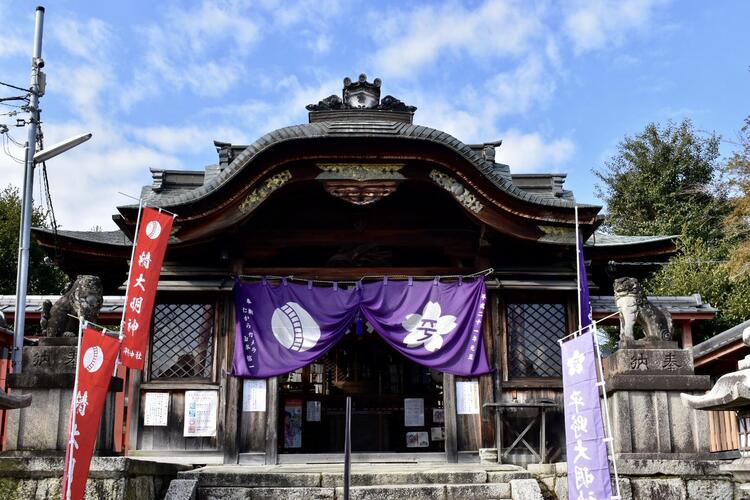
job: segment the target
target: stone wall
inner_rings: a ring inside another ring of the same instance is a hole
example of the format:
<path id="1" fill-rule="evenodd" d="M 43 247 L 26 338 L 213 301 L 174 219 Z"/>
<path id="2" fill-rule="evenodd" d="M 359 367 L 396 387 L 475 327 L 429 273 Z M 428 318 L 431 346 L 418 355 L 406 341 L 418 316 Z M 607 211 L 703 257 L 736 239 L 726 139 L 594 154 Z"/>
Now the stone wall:
<path id="1" fill-rule="evenodd" d="M 164 464 L 135 460 L 122 457 L 94 457 L 91 464 L 90 474 L 86 489 L 86 500 L 109 500 L 114 499 L 137 500 L 155 500 L 163 498 L 171 481 L 183 467 L 172 464 Z M 0 500 L 59 500 L 61 493 L 61 482 L 64 459 L 59 457 L 34 457 L 30 458 L 0 457 Z"/>
<path id="2" fill-rule="evenodd" d="M 646 460 L 622 459 L 617 461 L 622 500 L 644 499 L 659 500 L 736 500 L 740 498 L 738 489 L 730 474 L 720 471 L 719 467 L 725 461 L 661 460 Z M 568 496 L 566 462 L 553 464 L 534 464 L 528 466 L 528 470 L 534 474 L 543 490 L 544 497 L 550 499 L 567 500 Z"/>

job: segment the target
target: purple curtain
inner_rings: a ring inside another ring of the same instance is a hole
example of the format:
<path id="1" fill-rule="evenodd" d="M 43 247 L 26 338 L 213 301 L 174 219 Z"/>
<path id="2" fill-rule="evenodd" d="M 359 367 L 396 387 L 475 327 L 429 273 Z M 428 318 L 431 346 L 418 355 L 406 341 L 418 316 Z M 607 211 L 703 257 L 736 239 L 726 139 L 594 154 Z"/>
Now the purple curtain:
<path id="1" fill-rule="evenodd" d="M 477 279 L 471 282 L 443 283 L 437 281 L 387 281 L 365 284 L 362 288 L 361 310 L 363 314 L 381 337 L 396 350 L 414 362 L 444 372 L 465 376 L 479 375 L 490 372 L 482 338 L 482 320 L 486 299 L 484 279 Z"/>
<path id="2" fill-rule="evenodd" d="M 284 279 L 281 284 L 271 284 L 266 282 L 247 284 L 238 281 L 235 285 L 236 334 L 233 375 L 246 378 L 264 378 L 284 374 L 307 365 L 323 355 L 336 344 L 353 322 L 358 302 L 357 290 L 348 290 L 337 287 L 316 287 L 288 282 Z"/>
<path id="3" fill-rule="evenodd" d="M 276 286 L 265 282 L 251 284 L 235 283 L 235 300 L 237 323 L 233 375 L 248 378 L 264 378 L 290 372 L 308 364 L 325 354 L 346 332 L 359 312 L 369 321 L 379 335 L 396 350 L 416 363 L 441 371 L 463 376 L 474 376 L 490 372 L 481 333 L 486 296 L 484 281 L 480 278 L 469 282 L 445 283 L 435 281 L 390 281 L 362 284 L 346 289 L 336 286 L 321 287 L 284 281 Z"/>

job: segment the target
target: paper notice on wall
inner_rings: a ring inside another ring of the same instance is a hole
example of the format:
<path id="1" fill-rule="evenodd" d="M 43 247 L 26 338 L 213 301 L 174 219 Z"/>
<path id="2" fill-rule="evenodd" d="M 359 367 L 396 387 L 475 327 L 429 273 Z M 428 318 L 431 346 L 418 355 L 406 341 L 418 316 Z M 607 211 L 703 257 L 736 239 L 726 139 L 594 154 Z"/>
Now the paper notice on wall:
<path id="1" fill-rule="evenodd" d="M 444 427 L 431 427 L 431 440 L 434 441 L 444 441 L 445 439 L 445 432 Z"/>
<path id="2" fill-rule="evenodd" d="M 456 400 L 457 414 L 461 414 L 465 415 L 470 414 L 480 414 L 479 391 L 478 381 L 475 380 L 471 381 L 456 381 Z"/>
<path id="3" fill-rule="evenodd" d="M 433 408 L 433 420 L 432 418 L 433 423 L 444 423 L 444 409 L 442 408 Z"/>
<path id="4" fill-rule="evenodd" d="M 404 398 L 404 425 L 407 427 L 417 427 L 424 426 L 424 398 Z"/>
<path id="5" fill-rule="evenodd" d="M 302 400 L 286 400 L 284 407 L 284 448 L 302 448 Z"/>
<path id="6" fill-rule="evenodd" d="M 184 437 L 211 437 L 216 436 L 218 400 L 218 391 L 185 391 L 184 428 Z"/>
<path id="7" fill-rule="evenodd" d="M 266 412 L 266 399 L 267 387 L 265 379 L 245 379 L 243 382 L 243 399 L 242 412 Z"/>
<path id="8" fill-rule="evenodd" d="M 420 448 L 429 447 L 429 436 L 427 432 L 422 431 L 418 432 L 407 432 L 406 434 L 407 448 L 414 448 L 418 447 Z"/>
<path id="9" fill-rule="evenodd" d="M 306 412 L 306 420 L 309 422 L 320 422 L 321 418 L 321 401 L 307 401 Z"/>
<path id="10" fill-rule="evenodd" d="M 145 394 L 144 409 L 144 426 L 167 426 L 168 424 L 169 393 L 163 392 L 148 392 Z"/>

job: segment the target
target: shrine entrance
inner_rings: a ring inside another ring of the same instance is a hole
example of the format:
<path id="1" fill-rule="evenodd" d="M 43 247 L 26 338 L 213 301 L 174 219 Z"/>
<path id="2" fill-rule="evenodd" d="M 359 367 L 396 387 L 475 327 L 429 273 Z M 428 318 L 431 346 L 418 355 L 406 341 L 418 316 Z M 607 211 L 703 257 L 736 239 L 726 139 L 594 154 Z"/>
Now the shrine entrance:
<path id="1" fill-rule="evenodd" d="M 336 347 L 310 365 L 279 378 L 278 449 L 280 463 L 287 462 L 326 460 L 325 454 L 332 454 L 331 460 L 340 460 L 344 449 L 345 404 L 347 395 L 352 397 L 352 419 L 351 424 L 352 452 L 355 456 L 394 453 L 433 453 L 439 456 L 444 453 L 445 431 L 443 404 L 443 374 L 412 362 L 390 348 L 366 323 L 363 331 L 358 334 L 354 325 Z M 300 456 L 319 453 L 317 457 Z"/>

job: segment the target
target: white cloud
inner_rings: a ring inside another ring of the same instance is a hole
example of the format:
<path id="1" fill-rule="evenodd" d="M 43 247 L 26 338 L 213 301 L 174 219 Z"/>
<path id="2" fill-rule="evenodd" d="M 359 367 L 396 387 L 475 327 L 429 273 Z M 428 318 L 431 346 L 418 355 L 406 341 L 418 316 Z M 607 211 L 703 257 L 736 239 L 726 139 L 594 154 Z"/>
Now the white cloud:
<path id="1" fill-rule="evenodd" d="M 540 57 L 532 55 L 528 59 L 511 71 L 498 74 L 487 83 L 488 95 L 488 105 L 497 108 L 494 115 L 499 116 L 507 114 L 523 114 L 529 111 L 536 104 L 548 101 L 554 93 L 556 86 L 549 69 L 544 64 Z"/>
<path id="2" fill-rule="evenodd" d="M 28 55 L 32 54 L 32 42 L 26 42 L 19 36 L 15 36 L 11 34 L 3 35 L 3 40 L 0 46 L 0 57 L 12 57 Z"/>
<path id="3" fill-rule="evenodd" d="M 238 144 L 247 143 L 249 139 L 245 133 L 237 128 L 221 126 L 171 126 L 162 125 L 150 127 L 132 129 L 129 134 L 140 142 L 148 145 L 161 152 L 173 154 L 198 153 L 210 150 L 213 146 L 213 140 Z"/>
<path id="4" fill-rule="evenodd" d="M 98 64 L 106 63 L 113 37 L 113 32 L 111 26 L 100 19 L 92 18 L 82 22 L 72 18 L 58 18 L 51 25 L 51 36 L 70 54 Z"/>
<path id="5" fill-rule="evenodd" d="M 232 106 L 224 106 L 217 108 L 207 108 L 202 111 L 200 115 L 211 117 L 213 121 L 231 119 L 234 124 L 242 127 L 246 134 L 254 140 L 266 133 L 279 128 L 306 122 L 307 113 L 305 105 L 317 102 L 333 93 L 340 94 L 343 80 L 335 79 L 315 80 L 311 85 L 303 85 L 294 74 L 267 84 L 274 92 L 273 100 L 252 99 Z"/>
<path id="6" fill-rule="evenodd" d="M 94 133 L 91 140 L 48 161 L 47 166 L 51 195 L 58 222 L 63 228 L 73 230 L 88 230 L 97 225 L 107 229 L 114 229 L 116 225 L 110 220 L 116 205 L 131 203 L 130 199 L 120 196 L 117 192 L 123 192 L 133 196 L 139 196 L 141 186 L 149 181 L 149 167 L 164 168 L 177 168 L 181 163 L 176 157 L 161 153 L 152 148 L 127 140 L 115 126 L 106 124 L 95 126 L 86 121 L 46 122 L 43 127 L 46 145 L 61 141 L 73 135 L 88 131 Z M 0 155 L 0 175 L 4 185 L 8 183 L 21 187 L 23 176 L 23 166 L 15 163 L 4 155 Z M 39 176 L 35 177 L 34 202 L 37 206 L 43 201 L 39 199 L 40 188 Z M 16 148 L 13 152 L 15 156 L 22 155 L 22 149 Z"/>
<path id="7" fill-rule="evenodd" d="M 55 69 L 54 78 L 48 79 L 47 91 L 65 96 L 65 103 L 74 115 L 86 117 L 94 121 L 98 121 L 103 113 L 101 102 L 104 92 L 113 88 L 112 75 L 106 65 L 97 65 L 85 63 L 81 65 L 61 65 Z"/>
<path id="8" fill-rule="evenodd" d="M 602 48 L 609 45 L 620 45 L 630 32 L 642 30 L 648 26 L 656 7 L 666 2 L 662 0 L 603 0 L 595 1 L 575 0 L 570 7 L 565 9 L 564 30 L 573 43 L 575 52 L 579 54 Z"/>
<path id="9" fill-rule="evenodd" d="M 21 19 L 15 18 L 13 13 L 9 12 L 10 4 L 0 0 L 0 26 L 2 26 L 2 43 L 0 43 L 0 58 L 24 56 L 30 57 L 32 53 L 33 37 L 33 32 L 29 28 L 33 27 L 33 18 L 27 19 Z M 29 24 L 24 24 L 27 20 Z"/>
<path id="10" fill-rule="evenodd" d="M 379 13 L 373 15 L 374 32 L 372 37 L 382 46 L 375 55 L 376 66 L 381 75 L 396 77 L 414 76 L 421 68 L 435 62 L 439 58 L 453 54 L 460 64 L 467 55 L 475 60 L 487 57 L 512 56 L 522 55 L 530 49 L 533 40 L 540 35 L 543 27 L 541 21 L 542 9 L 509 0 L 495 1 L 489 0 L 472 9 L 452 2 L 447 4 L 422 6 L 406 12 L 400 11 L 390 11 L 386 19 L 382 19 Z"/>
<path id="11" fill-rule="evenodd" d="M 511 129 L 502 134 L 503 142 L 502 146 L 496 149 L 496 162 L 509 164 L 514 173 L 541 171 L 550 171 L 566 163 L 573 155 L 575 151 L 575 145 L 570 138 L 560 138 L 547 140 L 538 133 L 524 133 L 515 129 Z"/>
<path id="12" fill-rule="evenodd" d="M 160 21 L 136 28 L 136 36 L 142 40 L 144 64 L 134 68 L 132 82 L 124 87 L 120 102 L 126 109 L 141 99 L 151 95 L 164 94 L 185 88 L 200 96 L 219 96 L 231 89 L 246 73 L 243 60 L 259 39 L 261 30 L 256 16 L 249 15 L 243 2 L 210 2 L 205 0 L 193 8 L 170 7 Z"/>

